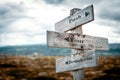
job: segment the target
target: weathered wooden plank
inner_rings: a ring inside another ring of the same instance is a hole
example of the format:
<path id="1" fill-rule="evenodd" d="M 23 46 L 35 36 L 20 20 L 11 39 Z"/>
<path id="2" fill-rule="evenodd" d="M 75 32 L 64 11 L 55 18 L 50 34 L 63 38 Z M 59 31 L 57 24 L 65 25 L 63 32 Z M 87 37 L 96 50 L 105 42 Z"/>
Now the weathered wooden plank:
<path id="1" fill-rule="evenodd" d="M 66 18 L 60 21 L 55 24 L 55 30 L 60 32 L 64 32 L 79 26 L 94 20 L 94 14 L 93 9 L 93 5 L 89 6 L 83 9 L 78 11 L 74 14 L 70 16 L 69 16 Z"/>
<path id="2" fill-rule="evenodd" d="M 70 56 L 69 56 L 62 58 L 56 60 L 56 71 L 57 73 L 60 72 L 68 71 L 75 70 L 83 68 L 93 67 L 97 66 L 98 62 L 97 64 L 97 58 L 95 54 L 95 50 L 86 50 L 88 51 L 84 51 L 84 53 L 77 53 Z"/>
<path id="3" fill-rule="evenodd" d="M 66 48 L 79 49 L 89 49 L 104 50 L 108 50 L 109 49 L 108 45 L 109 47 L 108 43 L 108 39 L 99 37 L 95 37 L 87 35 L 83 35 L 75 33 L 60 33 L 51 31 L 47 31 L 47 45 L 50 47 Z"/>

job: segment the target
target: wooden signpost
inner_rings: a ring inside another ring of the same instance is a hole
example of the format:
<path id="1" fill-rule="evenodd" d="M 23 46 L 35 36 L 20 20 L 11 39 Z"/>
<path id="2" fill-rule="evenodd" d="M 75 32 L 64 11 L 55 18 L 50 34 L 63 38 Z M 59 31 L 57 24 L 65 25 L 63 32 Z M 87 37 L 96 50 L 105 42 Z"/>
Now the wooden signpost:
<path id="1" fill-rule="evenodd" d="M 60 33 L 51 31 L 47 31 L 47 43 L 49 44 L 46 44 L 50 47 L 56 47 L 60 48 L 58 47 L 62 48 L 60 47 L 65 48 L 80 49 L 85 49 L 89 50 L 95 48 L 93 49 L 100 50 L 108 50 L 108 39 L 99 37 L 95 37 L 87 35 L 80 34 L 76 33 Z"/>
<path id="2" fill-rule="evenodd" d="M 92 4 L 91 6 L 89 6 L 83 9 L 76 12 L 72 15 L 71 15 L 64 19 L 60 21 L 55 24 L 55 30 L 59 32 L 63 32 L 67 31 L 71 29 L 73 29 L 79 26 L 94 20 L 93 6 Z"/>
<path id="3" fill-rule="evenodd" d="M 97 66 L 97 58 L 95 54 L 95 51 L 94 50 L 90 50 L 88 51 L 84 51 L 84 53 L 79 53 L 73 54 L 70 56 L 65 57 L 63 58 L 57 59 L 56 64 L 56 72 L 60 72 L 69 71 L 76 70 L 81 68 L 85 68 Z"/>
<path id="4" fill-rule="evenodd" d="M 72 49 L 72 53 L 71 56 L 69 56 L 62 58 L 56 60 L 56 71 L 57 73 L 59 72 L 70 71 L 74 74 L 73 75 L 74 80 L 84 80 L 84 68 L 93 67 L 97 66 L 98 62 L 95 52 L 95 50 L 108 50 L 109 48 L 108 43 L 108 39 L 99 37 L 95 37 L 87 35 L 83 35 L 82 32 L 82 25 L 89 22 L 94 20 L 94 18 L 93 5 L 92 5 L 80 10 L 82 9 L 75 8 L 71 10 L 70 14 L 71 15 L 66 18 L 60 21 L 55 24 L 55 30 L 58 32 L 48 31 L 47 32 L 47 45 L 50 47 L 70 48 Z M 67 33 L 68 32 L 66 31 L 71 31 L 71 33 Z M 63 32 L 67 32 L 65 33 Z"/>

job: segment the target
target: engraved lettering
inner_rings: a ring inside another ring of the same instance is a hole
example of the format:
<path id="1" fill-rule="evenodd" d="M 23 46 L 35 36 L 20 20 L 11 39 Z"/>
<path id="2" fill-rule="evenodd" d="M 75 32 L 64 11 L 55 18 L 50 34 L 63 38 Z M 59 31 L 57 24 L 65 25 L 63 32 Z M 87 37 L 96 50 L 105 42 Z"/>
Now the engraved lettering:
<path id="1" fill-rule="evenodd" d="M 93 58 L 90 54 L 88 55 L 82 55 L 82 58 L 75 60 L 69 60 L 64 63 L 69 64 L 80 62 L 90 60 L 94 59 Z M 74 56 L 75 56 L 75 55 L 74 54 Z"/>
<path id="2" fill-rule="evenodd" d="M 69 42 L 73 42 L 80 43 L 84 43 L 84 40 L 77 40 L 73 38 L 68 37 L 63 39 Z"/>
<path id="3" fill-rule="evenodd" d="M 81 18 L 81 16 L 79 14 L 77 17 L 70 19 L 69 18 L 69 23 L 71 23 Z"/>

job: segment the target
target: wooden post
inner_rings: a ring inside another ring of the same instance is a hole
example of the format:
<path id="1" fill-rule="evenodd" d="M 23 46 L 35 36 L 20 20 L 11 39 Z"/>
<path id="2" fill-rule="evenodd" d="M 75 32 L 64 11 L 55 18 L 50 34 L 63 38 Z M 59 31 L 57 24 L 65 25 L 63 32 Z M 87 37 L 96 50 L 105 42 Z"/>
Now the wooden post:
<path id="1" fill-rule="evenodd" d="M 78 70 L 72 71 L 74 80 L 84 80 L 84 74 L 85 76 L 84 71 L 84 69 L 80 69 Z M 82 30 L 82 26 L 80 26 L 76 28 L 72 30 L 71 29 L 71 33 L 76 33 L 83 34 Z M 84 50 L 82 50 L 72 49 L 72 54 L 80 53 L 84 53 Z M 70 15 L 72 15 L 79 10 L 80 10 L 82 9 L 75 8 L 70 11 Z"/>
<path id="2" fill-rule="evenodd" d="M 73 71 L 73 76 L 74 80 L 84 80 L 84 69 L 79 69 L 81 70 L 77 70 Z"/>
<path id="3" fill-rule="evenodd" d="M 72 71 L 74 80 L 84 80 L 84 74 L 85 76 L 84 69 L 80 69 L 78 70 Z M 75 31 L 74 29 L 72 33 L 78 33 L 82 34 L 82 26 L 78 28 L 77 27 Z M 82 50 L 72 49 L 72 54 L 80 53 L 84 53 L 84 50 Z"/>

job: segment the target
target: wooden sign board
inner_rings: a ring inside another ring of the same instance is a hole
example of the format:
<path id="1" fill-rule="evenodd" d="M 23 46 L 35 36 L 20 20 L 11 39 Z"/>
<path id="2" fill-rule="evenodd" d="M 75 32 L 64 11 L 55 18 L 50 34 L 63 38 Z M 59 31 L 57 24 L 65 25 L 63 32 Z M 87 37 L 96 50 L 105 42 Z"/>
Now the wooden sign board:
<path id="1" fill-rule="evenodd" d="M 93 5 L 89 6 L 81 10 L 76 12 L 76 13 L 71 16 L 69 16 L 66 18 L 60 21 L 55 24 L 55 30 L 59 32 L 64 32 L 79 26 L 94 20 L 94 14 L 93 9 Z"/>
<path id="2" fill-rule="evenodd" d="M 82 68 L 85 68 L 94 67 L 98 65 L 97 61 L 98 62 L 97 58 L 95 54 L 95 51 L 93 50 L 88 50 L 83 53 L 77 53 L 73 55 L 62 58 L 56 60 L 56 71 L 57 73 L 60 72 L 68 71 L 75 70 Z"/>
<path id="3" fill-rule="evenodd" d="M 107 50 L 109 49 L 108 45 L 109 47 L 108 43 L 108 39 L 99 37 L 95 37 L 87 35 L 85 35 L 74 33 L 60 33 L 51 31 L 47 31 L 47 45 L 50 47 L 66 48 L 79 49 L 86 49 L 91 50 L 89 49 L 102 50 Z"/>

